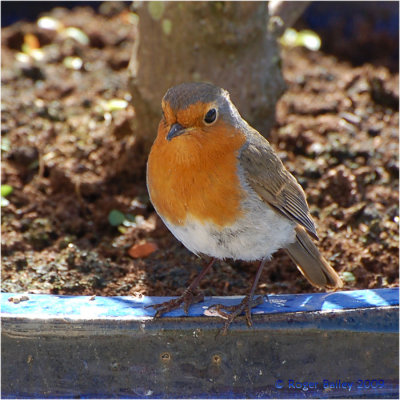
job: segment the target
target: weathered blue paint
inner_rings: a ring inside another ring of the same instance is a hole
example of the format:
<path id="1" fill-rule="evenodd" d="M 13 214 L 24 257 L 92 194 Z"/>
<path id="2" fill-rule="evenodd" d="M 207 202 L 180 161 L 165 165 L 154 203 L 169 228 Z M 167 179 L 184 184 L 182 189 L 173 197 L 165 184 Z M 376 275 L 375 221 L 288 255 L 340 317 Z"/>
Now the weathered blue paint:
<path id="1" fill-rule="evenodd" d="M 19 298 L 21 294 L 1 293 L 2 335 L 2 398 L 399 398 L 398 368 L 399 288 L 384 289 L 290 295 L 272 295 L 254 310 L 253 329 L 247 328 L 244 317 L 235 320 L 227 336 L 217 335 L 223 324 L 222 319 L 206 317 L 204 312 L 211 304 L 222 303 L 230 306 L 240 301 L 241 297 L 213 297 L 193 306 L 187 317 L 182 310 L 176 310 L 157 320 L 153 320 L 154 309 L 144 307 L 170 299 L 159 297 L 101 297 L 28 294 L 29 299 L 15 304 L 9 298 Z M 355 388 L 360 381 L 384 382 L 382 388 Z M 291 381 L 298 385 L 315 385 L 307 389 L 291 387 Z M 324 380 L 328 380 L 336 387 L 324 389 Z M 343 382 L 353 382 L 352 391 L 343 386 Z"/>
<path id="2" fill-rule="evenodd" d="M 1 293 L 1 315 L 18 315 L 30 318 L 62 318 L 115 319 L 134 320 L 152 317 L 154 313 L 154 309 L 145 307 L 171 299 L 173 297 L 150 297 L 144 296 L 140 298 L 126 296 L 116 297 L 95 297 L 94 299 L 89 296 L 65 296 L 38 294 L 28 294 L 29 300 L 15 304 L 7 299 L 17 297 L 21 294 Z M 392 306 L 399 305 L 399 289 L 394 287 L 389 289 L 382 289 L 347 291 L 327 293 L 269 295 L 260 306 L 253 309 L 253 314 L 268 314 L 302 312 L 329 311 Z M 193 305 L 187 316 L 182 309 L 174 310 L 164 315 L 168 317 L 201 317 L 209 306 L 218 303 L 229 305 L 237 304 L 242 297 L 236 296 L 232 297 L 206 297 L 204 302 Z"/>

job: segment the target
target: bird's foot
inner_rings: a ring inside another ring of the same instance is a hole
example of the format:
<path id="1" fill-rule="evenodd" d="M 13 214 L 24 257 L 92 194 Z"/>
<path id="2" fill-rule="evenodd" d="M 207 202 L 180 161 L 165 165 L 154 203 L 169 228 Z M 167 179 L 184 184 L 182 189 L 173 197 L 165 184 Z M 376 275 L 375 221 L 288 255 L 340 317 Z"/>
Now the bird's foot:
<path id="1" fill-rule="evenodd" d="M 241 303 L 235 306 L 228 306 L 221 304 L 216 304 L 209 307 L 208 310 L 216 313 L 217 315 L 226 320 L 223 328 L 221 332 L 222 335 L 226 335 L 230 325 L 234 320 L 235 318 L 243 313 L 245 313 L 247 325 L 250 327 L 252 326 L 251 309 L 263 303 L 263 296 L 258 296 L 251 299 L 247 294 L 241 302 Z"/>
<path id="2" fill-rule="evenodd" d="M 189 309 L 192 304 L 198 303 L 204 300 L 204 295 L 200 294 L 194 295 L 191 290 L 185 290 L 183 294 L 179 297 L 162 303 L 147 306 L 146 308 L 154 308 L 156 311 L 154 318 L 157 318 L 161 316 L 166 313 L 179 308 L 183 304 L 184 313 L 188 314 Z"/>

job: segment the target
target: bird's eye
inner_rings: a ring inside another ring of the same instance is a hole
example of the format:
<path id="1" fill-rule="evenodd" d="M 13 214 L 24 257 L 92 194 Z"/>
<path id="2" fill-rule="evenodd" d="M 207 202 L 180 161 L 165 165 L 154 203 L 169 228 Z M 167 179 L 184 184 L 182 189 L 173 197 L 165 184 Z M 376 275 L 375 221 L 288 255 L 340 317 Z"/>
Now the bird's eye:
<path id="1" fill-rule="evenodd" d="M 206 114 L 204 118 L 204 122 L 207 124 L 211 124 L 216 121 L 217 115 L 217 110 L 215 108 L 211 108 Z"/>

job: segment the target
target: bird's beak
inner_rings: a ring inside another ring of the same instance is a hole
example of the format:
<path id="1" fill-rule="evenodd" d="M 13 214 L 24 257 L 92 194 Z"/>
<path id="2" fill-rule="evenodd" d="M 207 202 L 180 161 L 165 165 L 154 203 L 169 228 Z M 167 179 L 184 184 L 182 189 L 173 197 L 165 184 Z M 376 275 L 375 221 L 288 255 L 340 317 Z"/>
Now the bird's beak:
<path id="1" fill-rule="evenodd" d="M 185 128 L 181 125 L 178 123 L 174 123 L 171 127 L 166 137 L 167 140 L 169 141 L 173 138 L 182 134 L 185 133 Z"/>

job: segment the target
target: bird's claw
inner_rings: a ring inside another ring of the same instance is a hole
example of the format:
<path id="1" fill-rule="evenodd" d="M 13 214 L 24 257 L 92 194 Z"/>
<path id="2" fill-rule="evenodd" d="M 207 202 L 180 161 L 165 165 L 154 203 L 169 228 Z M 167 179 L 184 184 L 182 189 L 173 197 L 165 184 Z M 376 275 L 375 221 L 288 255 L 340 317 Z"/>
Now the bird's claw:
<path id="1" fill-rule="evenodd" d="M 228 306 L 221 304 L 216 304 L 209 307 L 208 310 L 215 311 L 217 315 L 226 320 L 223 328 L 221 332 L 222 335 L 226 335 L 230 325 L 234 320 L 235 318 L 245 312 L 246 321 L 248 326 L 252 327 L 251 309 L 263 303 L 263 296 L 258 296 L 250 300 L 250 297 L 247 295 L 238 305 L 232 306 Z"/>
<path id="2" fill-rule="evenodd" d="M 184 290 L 186 291 L 179 297 L 162 303 L 146 306 L 146 308 L 152 308 L 156 310 L 154 318 L 159 318 L 164 314 L 179 308 L 183 303 L 183 309 L 186 314 L 188 314 L 190 306 L 204 300 L 204 295 L 200 294 L 194 295 L 192 291 L 188 290 Z"/>

